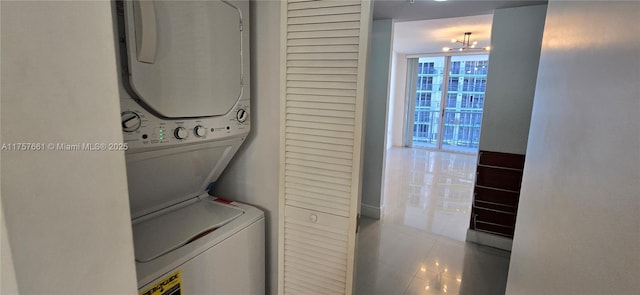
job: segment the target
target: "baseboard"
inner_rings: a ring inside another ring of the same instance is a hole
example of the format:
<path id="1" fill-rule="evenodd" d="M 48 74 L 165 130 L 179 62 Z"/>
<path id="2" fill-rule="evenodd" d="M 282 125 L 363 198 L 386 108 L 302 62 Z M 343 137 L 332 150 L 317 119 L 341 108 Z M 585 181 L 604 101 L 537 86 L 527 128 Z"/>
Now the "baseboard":
<path id="1" fill-rule="evenodd" d="M 380 219 L 381 215 L 381 208 L 366 204 L 361 204 L 361 215 L 364 216 L 376 219 Z"/>
<path id="2" fill-rule="evenodd" d="M 475 243 L 496 248 L 508 251 L 511 251 L 512 247 L 512 239 L 504 237 L 494 235 L 469 229 L 468 228 L 466 237 L 466 241 Z"/>

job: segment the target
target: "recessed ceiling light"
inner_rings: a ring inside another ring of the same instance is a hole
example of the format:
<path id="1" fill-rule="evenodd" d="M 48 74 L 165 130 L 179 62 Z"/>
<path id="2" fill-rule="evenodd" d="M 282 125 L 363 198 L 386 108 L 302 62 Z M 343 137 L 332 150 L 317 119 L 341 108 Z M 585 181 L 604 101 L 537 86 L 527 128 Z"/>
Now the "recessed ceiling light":
<path id="1" fill-rule="evenodd" d="M 435 0 L 433 1 L 440 2 L 444 2 L 448 0 Z"/>

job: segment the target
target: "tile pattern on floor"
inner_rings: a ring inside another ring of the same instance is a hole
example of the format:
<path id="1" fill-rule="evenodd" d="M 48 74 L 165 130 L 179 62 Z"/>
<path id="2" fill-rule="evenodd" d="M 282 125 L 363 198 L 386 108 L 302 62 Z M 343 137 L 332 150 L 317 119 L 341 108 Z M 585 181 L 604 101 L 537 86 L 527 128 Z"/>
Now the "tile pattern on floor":
<path id="1" fill-rule="evenodd" d="M 476 163 L 476 156 L 407 148 L 392 148 L 387 151 L 386 176 L 382 201 L 384 213 L 380 220 L 363 217 L 359 235 L 357 259 L 356 294 L 366 295 L 373 294 L 504 294 L 509 262 L 509 252 L 465 242 L 466 232 L 468 228 Z"/>

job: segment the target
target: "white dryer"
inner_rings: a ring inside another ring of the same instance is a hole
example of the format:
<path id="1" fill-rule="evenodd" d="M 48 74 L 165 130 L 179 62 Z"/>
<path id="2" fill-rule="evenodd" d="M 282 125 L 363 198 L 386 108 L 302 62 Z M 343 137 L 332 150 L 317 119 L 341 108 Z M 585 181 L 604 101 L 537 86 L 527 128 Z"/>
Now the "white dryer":
<path id="1" fill-rule="evenodd" d="M 113 3 L 120 79 L 123 138 L 128 147 L 126 154 L 127 172 L 139 294 L 264 294 L 265 274 L 264 213 L 254 207 L 210 196 L 209 192 L 250 131 L 249 74 L 249 1 L 186 1 L 120 0 Z"/>

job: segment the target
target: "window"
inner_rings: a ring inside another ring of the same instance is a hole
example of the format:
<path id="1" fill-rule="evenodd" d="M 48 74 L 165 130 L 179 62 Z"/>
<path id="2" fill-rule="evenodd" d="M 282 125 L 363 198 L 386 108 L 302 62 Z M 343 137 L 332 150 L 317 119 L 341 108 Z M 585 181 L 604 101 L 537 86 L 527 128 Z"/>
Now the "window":
<path id="1" fill-rule="evenodd" d="M 412 145 L 446 149 L 472 153 L 477 151 L 479 140 L 487 72 L 488 68 L 488 55 L 460 55 L 458 56 L 423 57 L 418 59 L 417 72 L 413 125 Z M 446 90 L 443 94 L 443 81 L 447 81 Z M 444 70 L 448 63 L 448 70 Z"/>

